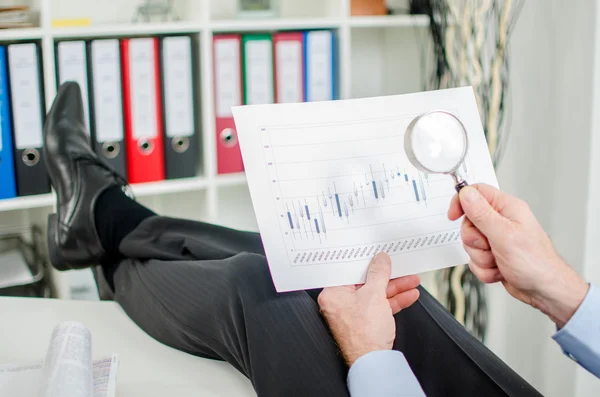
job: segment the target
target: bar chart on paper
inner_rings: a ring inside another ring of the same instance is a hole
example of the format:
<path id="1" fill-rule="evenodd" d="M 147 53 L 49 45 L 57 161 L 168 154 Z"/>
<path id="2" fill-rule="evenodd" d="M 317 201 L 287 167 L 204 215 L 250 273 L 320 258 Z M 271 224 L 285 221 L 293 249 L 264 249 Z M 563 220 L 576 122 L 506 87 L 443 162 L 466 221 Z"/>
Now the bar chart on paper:
<path id="1" fill-rule="evenodd" d="M 416 116 L 432 109 L 445 109 L 457 115 L 468 130 L 470 146 L 466 160 L 459 170 L 469 182 L 483 182 L 497 184 L 472 90 L 468 88 L 399 96 L 303 104 L 265 105 L 233 108 L 254 208 L 267 258 L 276 287 L 280 291 L 364 282 L 366 268 L 375 254 L 386 251 L 393 258 L 393 277 L 466 263 L 467 258 L 460 239 L 460 223 L 447 220 L 448 205 L 455 192 L 452 178 L 447 175 L 425 174 L 414 168 L 407 158 L 404 149 L 404 135 L 407 127 Z"/>
<path id="2" fill-rule="evenodd" d="M 404 132 L 412 119 L 408 117 L 369 120 L 365 122 L 328 123 L 321 125 L 269 126 L 260 129 L 263 152 L 271 183 L 271 198 L 278 213 L 288 254 L 292 264 L 298 266 L 371 258 L 375 253 L 383 251 L 389 254 L 397 254 L 456 243 L 460 236 L 458 226 L 448 222 L 446 229 L 440 230 L 440 222 L 445 223 L 449 200 L 454 194 L 453 182 L 448 175 L 430 175 L 417 171 L 406 158 L 403 148 Z M 468 160 L 461 171 L 468 179 L 469 167 Z M 298 128 L 302 128 L 302 134 L 298 134 Z"/>

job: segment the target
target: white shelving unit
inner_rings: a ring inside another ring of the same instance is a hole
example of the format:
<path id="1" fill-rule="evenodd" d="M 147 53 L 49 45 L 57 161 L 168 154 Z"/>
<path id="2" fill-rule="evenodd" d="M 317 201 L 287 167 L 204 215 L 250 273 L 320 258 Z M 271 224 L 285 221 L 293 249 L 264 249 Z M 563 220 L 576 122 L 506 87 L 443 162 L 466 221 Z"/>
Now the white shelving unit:
<path id="1" fill-rule="evenodd" d="M 340 95 L 341 99 L 416 91 L 420 89 L 423 67 L 420 63 L 422 45 L 426 45 L 428 19 L 424 16 L 400 15 L 396 16 L 350 17 L 350 0 L 281 0 L 281 16 L 273 19 L 235 19 L 236 0 L 175 0 L 177 13 L 185 18 L 177 22 L 130 23 L 136 2 L 117 0 L 30 0 L 30 8 L 39 11 L 40 28 L 6 30 L 0 31 L 0 43 L 37 40 L 42 44 L 46 102 L 48 110 L 56 93 L 56 81 L 54 49 L 56 43 L 62 40 L 188 34 L 197 37 L 200 76 L 197 76 L 202 140 L 202 175 L 194 178 L 136 185 L 132 187 L 137 197 L 156 211 L 171 216 L 183 216 L 245 229 L 257 229 L 244 174 L 217 175 L 215 140 L 212 39 L 213 35 L 225 32 L 266 32 L 288 30 L 335 29 L 338 37 Z M 0 228 L 5 224 L 4 218 L 10 213 L 9 219 L 20 218 L 22 223 L 43 223 L 47 214 L 53 211 L 54 194 L 0 201 Z M 58 18 L 76 18 L 91 17 L 94 24 L 90 27 L 52 28 L 52 20 Z M 59 296 L 66 297 L 68 292 L 60 277 L 56 277 Z"/>

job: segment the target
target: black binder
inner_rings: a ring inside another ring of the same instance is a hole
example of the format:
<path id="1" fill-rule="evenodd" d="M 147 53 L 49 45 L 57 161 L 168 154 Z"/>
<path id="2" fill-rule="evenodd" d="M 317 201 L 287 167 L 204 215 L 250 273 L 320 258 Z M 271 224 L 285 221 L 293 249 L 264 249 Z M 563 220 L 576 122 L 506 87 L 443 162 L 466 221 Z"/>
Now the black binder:
<path id="1" fill-rule="evenodd" d="M 50 192 L 50 184 L 45 165 L 42 152 L 43 140 L 43 131 L 45 116 L 44 92 L 40 46 L 36 43 L 24 43 L 8 45 L 8 57 L 11 104 L 15 155 L 15 170 L 18 196 L 42 194 Z"/>
<path id="2" fill-rule="evenodd" d="M 197 176 L 198 172 L 200 143 L 199 139 L 197 114 L 199 114 L 196 104 L 198 103 L 194 77 L 197 73 L 197 67 L 194 57 L 195 52 L 192 48 L 192 39 L 188 36 L 174 36 L 161 38 L 161 57 L 164 134 L 166 179 L 172 179 Z"/>
<path id="3" fill-rule="evenodd" d="M 123 98 L 120 47 L 119 39 L 105 39 L 101 40 L 94 40 L 88 43 L 88 64 L 89 76 L 91 128 L 95 152 L 123 177 L 127 177 L 124 131 Z"/>

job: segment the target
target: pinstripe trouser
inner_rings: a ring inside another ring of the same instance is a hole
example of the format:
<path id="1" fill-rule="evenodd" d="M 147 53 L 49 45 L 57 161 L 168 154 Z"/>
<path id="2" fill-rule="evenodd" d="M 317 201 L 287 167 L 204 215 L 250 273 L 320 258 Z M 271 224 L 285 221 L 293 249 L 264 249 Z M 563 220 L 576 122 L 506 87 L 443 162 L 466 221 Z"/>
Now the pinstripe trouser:
<path id="1" fill-rule="evenodd" d="M 347 396 L 346 383 L 347 368 L 320 314 L 316 300 L 318 291 L 277 294 L 273 286 L 259 235 L 196 222 L 156 216 L 145 220 L 121 242 L 119 250 L 127 259 L 122 260 L 114 274 L 115 299 L 138 325 L 156 340 L 179 350 L 199 356 L 227 361 L 250 379 L 259 396 Z M 404 353 L 427 396 L 540 396 L 534 389 L 468 333 L 442 306 L 423 289 L 417 303 L 395 316 L 397 332 L 394 348 Z"/>

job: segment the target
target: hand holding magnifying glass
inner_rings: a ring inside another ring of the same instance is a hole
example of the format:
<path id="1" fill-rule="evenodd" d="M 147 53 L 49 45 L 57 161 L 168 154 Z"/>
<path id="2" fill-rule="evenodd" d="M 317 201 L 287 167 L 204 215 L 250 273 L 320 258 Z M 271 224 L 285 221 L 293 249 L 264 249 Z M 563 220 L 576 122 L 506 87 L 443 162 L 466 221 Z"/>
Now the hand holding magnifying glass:
<path id="1" fill-rule="evenodd" d="M 426 173 L 435 173 L 451 175 L 455 182 L 455 188 L 457 192 L 469 184 L 460 175 L 458 171 L 464 161 L 468 151 L 468 138 L 466 129 L 460 120 L 448 111 L 437 110 L 420 115 L 411 122 L 407 129 L 405 136 L 405 150 L 408 158 L 415 168 Z"/>

